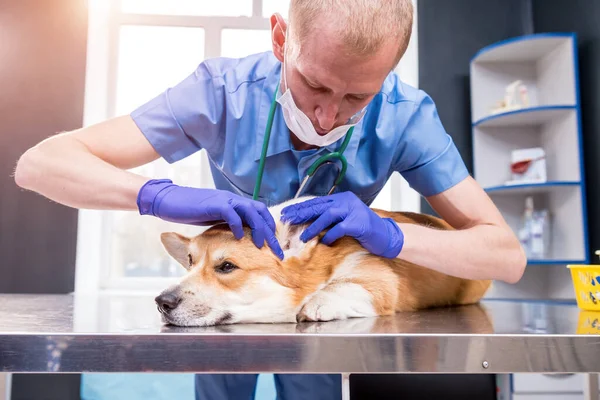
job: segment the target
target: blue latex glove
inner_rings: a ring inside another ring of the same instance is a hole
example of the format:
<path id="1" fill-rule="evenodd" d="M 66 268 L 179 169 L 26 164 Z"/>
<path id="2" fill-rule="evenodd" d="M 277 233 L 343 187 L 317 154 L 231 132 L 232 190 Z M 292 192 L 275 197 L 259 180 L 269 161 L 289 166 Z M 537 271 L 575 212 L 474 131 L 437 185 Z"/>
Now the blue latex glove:
<path id="1" fill-rule="evenodd" d="M 282 211 L 282 220 L 294 224 L 305 223 L 314 220 L 301 235 L 300 239 L 305 242 L 310 240 L 327 228 L 332 227 L 322 238 L 322 243 L 329 245 L 345 235 L 355 238 L 365 249 L 376 255 L 394 259 L 402 249 L 404 241 L 404 235 L 398 226 L 392 219 L 380 217 L 356 196 L 351 192 L 343 192 L 327 196 L 319 197 L 286 207 Z"/>
<path id="2" fill-rule="evenodd" d="M 153 215 L 166 221 L 196 225 L 211 225 L 223 221 L 227 223 L 238 240 L 243 237 L 243 222 L 251 228 L 253 241 L 258 248 L 262 248 L 265 240 L 274 253 L 281 259 L 285 256 L 275 236 L 275 222 L 267 207 L 262 203 L 222 190 L 193 188 L 174 185 L 171 180 L 162 179 L 160 180 L 151 180 L 142 186 L 138 194 L 137 201 L 138 209 L 141 215 Z"/>

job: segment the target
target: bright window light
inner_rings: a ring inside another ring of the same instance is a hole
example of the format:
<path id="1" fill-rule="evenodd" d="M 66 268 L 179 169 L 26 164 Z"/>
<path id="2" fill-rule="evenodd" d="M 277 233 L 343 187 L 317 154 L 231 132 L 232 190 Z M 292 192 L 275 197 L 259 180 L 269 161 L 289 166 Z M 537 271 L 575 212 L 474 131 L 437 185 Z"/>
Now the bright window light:
<path id="1" fill-rule="evenodd" d="M 271 34 L 270 30 L 257 30 L 235 29 L 224 29 L 222 32 L 222 48 L 221 52 L 222 56 L 227 57 L 240 58 L 252 54 L 267 51 L 272 49 L 271 40 Z"/>
<path id="2" fill-rule="evenodd" d="M 193 72 L 204 59 L 204 28 L 150 26 L 122 26 L 120 32 L 118 63 L 118 69 L 116 111 L 117 115 L 130 113 L 133 109 L 148 101 L 166 89 L 175 85 Z"/>
<path id="3" fill-rule="evenodd" d="M 289 7 L 289 0 L 263 0 L 263 6 L 262 11 L 263 17 L 269 18 L 275 13 L 279 13 L 284 18 L 288 19 Z"/>
<path id="4" fill-rule="evenodd" d="M 121 0 L 121 10 L 126 13 L 151 14 L 176 15 L 217 16 L 252 16 L 252 0 L 221 0 L 217 1 L 209 0 Z"/>

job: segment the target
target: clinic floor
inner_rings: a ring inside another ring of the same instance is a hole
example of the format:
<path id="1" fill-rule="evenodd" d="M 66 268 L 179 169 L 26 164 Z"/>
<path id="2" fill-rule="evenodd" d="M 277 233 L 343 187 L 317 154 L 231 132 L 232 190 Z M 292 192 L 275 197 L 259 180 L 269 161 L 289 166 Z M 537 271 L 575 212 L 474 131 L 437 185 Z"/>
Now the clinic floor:
<path id="1" fill-rule="evenodd" d="M 81 395 L 82 400 L 171 400 L 175 398 L 179 400 L 194 400 L 194 374 L 82 374 Z M 274 400 L 276 396 L 272 374 L 259 375 L 255 400 Z"/>

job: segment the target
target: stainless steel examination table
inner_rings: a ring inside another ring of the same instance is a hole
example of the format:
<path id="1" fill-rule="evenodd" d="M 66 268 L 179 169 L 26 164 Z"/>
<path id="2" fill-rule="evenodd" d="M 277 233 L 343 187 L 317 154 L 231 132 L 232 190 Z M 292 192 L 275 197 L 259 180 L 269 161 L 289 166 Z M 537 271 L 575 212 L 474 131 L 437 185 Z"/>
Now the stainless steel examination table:
<path id="1" fill-rule="evenodd" d="M 487 300 L 480 305 L 400 314 L 390 317 L 354 319 L 321 323 L 230 325 L 200 328 L 183 328 L 162 325 L 151 295 L 90 294 L 86 295 L 0 295 L 0 372 L 197 372 L 225 372 L 408 373 L 600 373 L 600 335 L 577 333 L 580 311 L 575 304 Z"/>

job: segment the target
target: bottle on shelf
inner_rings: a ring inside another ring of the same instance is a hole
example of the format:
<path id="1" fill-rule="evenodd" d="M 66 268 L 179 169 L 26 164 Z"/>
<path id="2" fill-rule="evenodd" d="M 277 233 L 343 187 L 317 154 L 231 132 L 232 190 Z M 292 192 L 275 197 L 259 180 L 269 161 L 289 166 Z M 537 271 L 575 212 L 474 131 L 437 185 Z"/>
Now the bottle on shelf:
<path id="1" fill-rule="evenodd" d="M 522 224 L 518 232 L 519 239 L 527 255 L 528 259 L 543 259 L 547 257 L 550 244 L 549 212 L 545 209 L 535 211 L 533 197 L 529 196 L 525 198 L 525 207 L 522 220 Z"/>
<path id="2" fill-rule="evenodd" d="M 525 251 L 528 258 L 530 258 L 531 240 L 531 222 L 533 218 L 533 198 L 529 195 L 525 200 L 525 207 L 522 220 L 522 224 L 519 230 L 518 235 L 522 246 Z"/>

